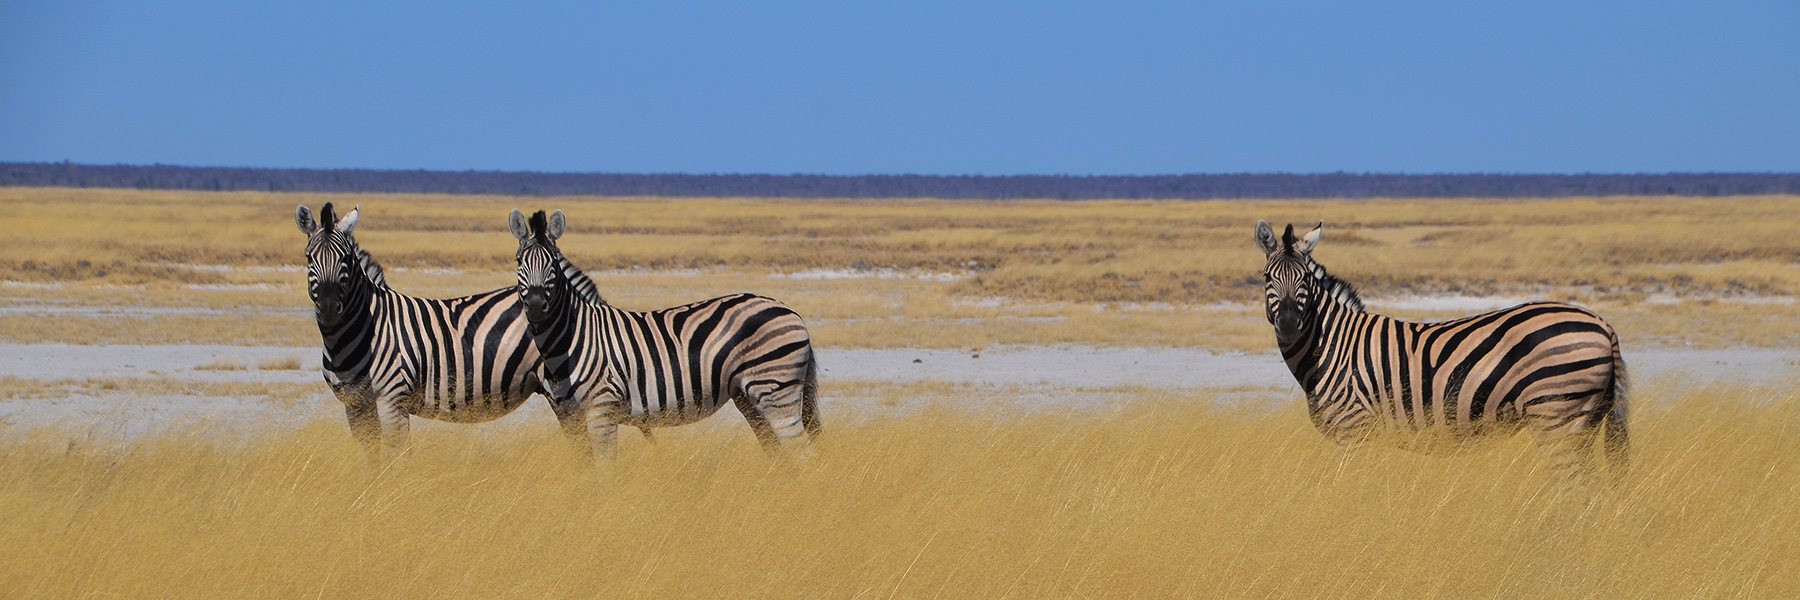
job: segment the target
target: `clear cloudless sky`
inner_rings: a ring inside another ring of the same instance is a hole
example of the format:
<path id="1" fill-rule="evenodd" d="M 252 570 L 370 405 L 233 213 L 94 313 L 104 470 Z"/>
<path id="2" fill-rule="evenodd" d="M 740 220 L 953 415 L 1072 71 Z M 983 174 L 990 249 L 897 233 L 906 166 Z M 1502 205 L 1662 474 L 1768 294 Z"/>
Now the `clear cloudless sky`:
<path id="1" fill-rule="evenodd" d="M 1800 171 L 1800 3 L 1793 0 L 1686 2 L 1626 1 L 1399 2 L 996 2 L 928 0 L 782 3 L 675 1 L 589 2 L 172 1 L 4 0 L 0 2 L 0 160 L 228 166 L 709 173 L 1140 174 L 1246 172 L 1551 172 Z"/>

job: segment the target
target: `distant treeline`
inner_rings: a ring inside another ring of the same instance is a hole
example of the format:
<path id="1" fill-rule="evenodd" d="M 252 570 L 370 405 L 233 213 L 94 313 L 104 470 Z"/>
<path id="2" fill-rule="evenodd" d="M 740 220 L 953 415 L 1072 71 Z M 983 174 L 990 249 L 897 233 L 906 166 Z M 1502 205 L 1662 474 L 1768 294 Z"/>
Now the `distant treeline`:
<path id="1" fill-rule="evenodd" d="M 1645 195 L 1706 196 L 1800 194 L 1800 173 L 1546 174 L 1217 174 L 1116 176 L 1022 175 L 1018 176 L 645 174 L 335 169 L 299 169 L 65 164 L 61 163 L 0 163 L 0 186 L 33 186 L 306 192 L 469 194 L 546 196 L 793 197 L 805 198 L 920 197 L 967 199 L 1043 198 L 1054 199 L 1140 198 L 1145 199 L 1256 198 L 1476 197 L 1543 197 Z"/>

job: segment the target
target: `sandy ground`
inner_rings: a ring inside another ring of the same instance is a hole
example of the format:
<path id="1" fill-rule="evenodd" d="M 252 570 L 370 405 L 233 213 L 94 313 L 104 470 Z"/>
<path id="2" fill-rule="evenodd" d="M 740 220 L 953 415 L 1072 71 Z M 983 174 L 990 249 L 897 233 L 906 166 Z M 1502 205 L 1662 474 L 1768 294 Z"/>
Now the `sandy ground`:
<path id="1" fill-rule="evenodd" d="M 819 349 L 823 380 L 892 383 L 945 382 L 957 398 L 859 396 L 839 385 L 823 403 L 826 417 L 872 418 L 902 412 L 928 401 L 989 402 L 1008 407 L 1103 407 L 1146 388 L 1222 402 L 1268 404 L 1300 398 L 1300 391 L 1275 352 L 1244 354 L 1181 348 L 1012 346 L 970 351 L 907 349 Z M 143 346 L 88 346 L 57 344 L 0 344 L 0 376 L 45 381 L 144 379 L 207 383 L 285 384 L 317 385 L 317 393 L 297 400 L 280 400 L 265 396 L 150 396 L 105 391 L 92 385 L 78 385 L 66 396 L 0 399 L 0 421 L 27 428 L 50 424 L 91 428 L 103 434 L 128 437 L 163 428 L 205 421 L 223 430 L 248 424 L 282 426 L 316 418 L 341 418 L 341 406 L 321 381 L 317 348 L 201 345 Z M 1731 383 L 1767 385 L 1800 375 L 1800 350 L 1746 349 L 1646 349 L 1625 354 L 1640 391 L 1644 385 Z M 545 403 L 534 400 L 499 423 L 522 424 L 554 421 Z M 301 369 L 260 369 L 256 366 L 298 358 Z M 222 362 L 247 366 L 239 371 L 205 368 Z M 711 420 L 741 426 L 736 414 Z M 453 426 L 414 420 L 415 427 Z"/>

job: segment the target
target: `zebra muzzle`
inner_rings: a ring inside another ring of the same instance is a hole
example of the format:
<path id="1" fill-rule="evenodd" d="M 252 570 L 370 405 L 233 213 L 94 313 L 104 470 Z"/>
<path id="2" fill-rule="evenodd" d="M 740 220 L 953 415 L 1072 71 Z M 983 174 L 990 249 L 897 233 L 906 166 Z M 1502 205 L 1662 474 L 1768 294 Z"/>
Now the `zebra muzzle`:
<path id="1" fill-rule="evenodd" d="M 541 320 L 545 315 L 548 298 L 547 290 L 540 288 L 532 288 L 528 287 L 521 290 L 520 298 L 525 306 L 528 319 L 534 321 Z"/>

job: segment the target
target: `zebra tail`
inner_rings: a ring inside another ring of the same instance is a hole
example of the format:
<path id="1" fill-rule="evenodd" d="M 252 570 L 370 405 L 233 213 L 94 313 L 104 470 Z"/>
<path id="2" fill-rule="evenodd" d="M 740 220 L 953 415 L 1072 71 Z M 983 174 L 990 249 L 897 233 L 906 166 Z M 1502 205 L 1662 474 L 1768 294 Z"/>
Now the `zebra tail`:
<path id="1" fill-rule="evenodd" d="M 1605 422 L 1603 432 L 1603 447 L 1615 481 L 1624 475 L 1629 466 L 1628 459 L 1629 444 L 1628 433 L 1628 379 L 1626 366 L 1619 351 L 1616 337 L 1613 343 L 1613 363 L 1612 376 L 1606 391 L 1607 400 L 1610 405 L 1610 410 Z"/>
<path id="2" fill-rule="evenodd" d="M 817 410 L 817 379 L 818 367 L 815 349 L 808 347 L 809 356 L 806 365 L 806 372 L 802 390 L 801 420 L 805 430 L 810 438 L 815 439 L 820 435 L 822 427 Z"/>

